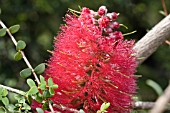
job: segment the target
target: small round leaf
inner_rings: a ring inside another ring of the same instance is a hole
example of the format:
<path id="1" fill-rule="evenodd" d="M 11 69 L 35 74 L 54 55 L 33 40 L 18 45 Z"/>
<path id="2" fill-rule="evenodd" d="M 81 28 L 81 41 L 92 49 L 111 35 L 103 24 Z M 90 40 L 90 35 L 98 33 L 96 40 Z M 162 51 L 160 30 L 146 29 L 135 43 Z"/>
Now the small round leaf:
<path id="1" fill-rule="evenodd" d="M 46 84 L 45 78 L 41 75 L 40 76 L 40 80 L 41 84 Z"/>
<path id="2" fill-rule="evenodd" d="M 36 111 L 39 113 L 44 113 L 44 111 L 40 108 L 36 108 Z"/>
<path id="3" fill-rule="evenodd" d="M 38 92 L 38 88 L 35 86 L 33 86 L 33 88 L 32 86 L 28 92 L 28 95 L 32 95 L 37 93 Z"/>
<path id="4" fill-rule="evenodd" d="M 49 78 L 48 81 L 48 86 L 53 86 L 54 84 L 52 78 Z"/>
<path id="5" fill-rule="evenodd" d="M 29 68 L 27 68 L 25 69 L 20 72 L 20 76 L 23 78 L 27 78 L 28 77 L 32 74 L 32 70 Z"/>
<path id="6" fill-rule="evenodd" d="M 14 55 L 14 59 L 17 61 L 21 60 L 23 58 L 21 52 L 20 51 L 18 52 Z"/>
<path id="7" fill-rule="evenodd" d="M 27 79 L 27 83 L 30 87 L 30 88 L 37 85 L 35 83 L 32 79 Z"/>
<path id="8" fill-rule="evenodd" d="M 46 101 L 42 106 L 43 109 L 45 110 L 49 109 L 48 102 Z"/>
<path id="9" fill-rule="evenodd" d="M 43 97 L 46 98 L 50 98 L 52 96 L 49 91 L 50 90 L 47 90 L 43 91 Z"/>
<path id="10" fill-rule="evenodd" d="M 42 74 L 44 72 L 45 68 L 45 63 L 42 63 L 38 65 L 34 70 L 36 74 Z"/>
<path id="11" fill-rule="evenodd" d="M 53 88 L 50 87 L 49 90 L 50 94 L 53 95 L 54 95 L 54 91 Z"/>
<path id="12" fill-rule="evenodd" d="M 6 35 L 6 28 L 2 28 L 1 30 L 0 28 L 0 37 L 2 37 Z"/>
<path id="13" fill-rule="evenodd" d="M 8 92 L 7 89 L 3 89 L 2 94 L 2 96 L 7 96 Z"/>
<path id="14" fill-rule="evenodd" d="M 41 103 L 43 100 L 42 95 L 40 95 L 38 94 L 40 93 L 36 94 L 35 99 L 37 102 Z"/>
<path id="15" fill-rule="evenodd" d="M 6 113 L 7 112 L 5 108 L 2 106 L 0 106 L 0 113 Z"/>
<path id="16" fill-rule="evenodd" d="M 54 88 L 52 89 L 57 89 L 58 87 L 58 85 L 56 84 L 50 87 Z"/>
<path id="17" fill-rule="evenodd" d="M 5 106 L 9 104 L 9 101 L 7 97 L 3 97 L 5 98 L 2 98 L 2 101 Z"/>
<path id="18" fill-rule="evenodd" d="M 20 29 L 20 25 L 14 25 L 9 28 L 10 33 L 14 34 L 15 33 Z"/>
<path id="19" fill-rule="evenodd" d="M 25 48 L 26 47 L 26 43 L 24 41 L 20 40 L 17 42 L 16 50 L 21 50 Z"/>
<path id="20" fill-rule="evenodd" d="M 23 103 L 22 111 L 23 110 L 31 110 L 31 108 L 27 103 Z"/>
<path id="21" fill-rule="evenodd" d="M 42 82 L 39 87 L 41 90 L 45 90 L 46 88 L 46 84 L 42 84 Z"/>

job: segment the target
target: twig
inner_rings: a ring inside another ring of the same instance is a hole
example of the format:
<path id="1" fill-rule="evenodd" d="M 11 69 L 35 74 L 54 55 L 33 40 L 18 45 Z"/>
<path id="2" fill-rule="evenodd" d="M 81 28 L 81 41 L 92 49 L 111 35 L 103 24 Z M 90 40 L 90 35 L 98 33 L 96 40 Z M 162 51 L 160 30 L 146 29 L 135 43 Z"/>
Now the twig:
<path id="1" fill-rule="evenodd" d="M 25 95 L 25 92 L 20 90 L 16 89 L 6 86 L 0 84 L 0 88 L 1 87 L 8 90 L 9 91 L 16 93 L 16 94 Z"/>
<path id="2" fill-rule="evenodd" d="M 170 99 L 170 83 L 167 88 L 166 88 L 164 92 L 157 100 L 154 107 L 153 108 L 150 112 L 151 113 L 161 113 L 166 109 L 166 105 L 167 105 Z"/>
<path id="3" fill-rule="evenodd" d="M 20 51 L 22 55 L 25 62 L 30 69 L 31 69 L 36 81 L 37 81 L 38 84 L 40 84 L 40 82 L 35 72 L 34 71 L 34 70 L 30 63 L 26 57 L 23 51 Z M 9 30 L 1 20 L 0 21 L 0 25 L 7 30 L 7 32 L 15 46 L 17 46 L 17 42 L 13 36 L 10 32 Z"/>
<path id="4" fill-rule="evenodd" d="M 66 107 L 62 105 L 61 105 L 54 104 L 52 105 L 58 109 L 62 110 L 63 111 L 67 111 L 75 113 L 79 113 L 79 111 L 75 109 Z"/>
<path id="5" fill-rule="evenodd" d="M 162 0 L 162 5 L 164 12 L 167 17 L 168 13 L 165 2 L 166 1 Z"/>
<path id="6" fill-rule="evenodd" d="M 50 102 L 49 103 L 49 107 L 51 111 L 51 113 L 55 113 L 53 108 Z"/>
<path id="7" fill-rule="evenodd" d="M 152 53 L 156 51 L 156 50 L 166 39 L 170 37 L 170 15 L 169 15 L 166 17 L 161 21 L 151 30 L 141 39 L 136 43 L 133 49 L 136 51 L 136 55 L 138 59 L 138 63 L 140 64 L 148 58 Z M 143 59 L 140 59 L 141 58 Z"/>

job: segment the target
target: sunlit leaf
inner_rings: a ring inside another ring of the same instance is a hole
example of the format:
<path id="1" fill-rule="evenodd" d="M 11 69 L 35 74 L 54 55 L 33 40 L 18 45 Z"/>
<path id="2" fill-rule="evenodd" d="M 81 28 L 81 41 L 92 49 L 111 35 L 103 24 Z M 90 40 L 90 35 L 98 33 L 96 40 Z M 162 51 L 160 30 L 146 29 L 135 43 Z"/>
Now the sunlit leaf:
<path id="1" fill-rule="evenodd" d="M 27 103 L 23 103 L 22 111 L 23 110 L 31 110 L 31 108 Z"/>
<path id="2" fill-rule="evenodd" d="M 54 91 L 53 88 L 50 87 L 49 90 L 50 94 L 53 95 L 54 95 Z"/>
<path id="3" fill-rule="evenodd" d="M 56 89 L 58 88 L 58 85 L 56 84 L 52 86 L 51 87 L 51 88 Z"/>
<path id="4" fill-rule="evenodd" d="M 45 90 L 46 88 L 46 84 L 42 84 L 42 82 L 39 87 L 41 90 Z"/>
<path id="5" fill-rule="evenodd" d="M 14 112 L 14 110 L 15 106 L 12 104 L 8 104 L 10 105 L 5 106 L 8 110 L 10 112 Z"/>
<path id="6" fill-rule="evenodd" d="M 40 83 L 42 84 L 46 84 L 45 78 L 41 75 L 40 76 Z"/>
<path id="7" fill-rule="evenodd" d="M 37 93 L 38 92 L 38 88 L 36 86 L 32 86 L 28 92 L 28 95 L 32 95 Z"/>
<path id="8" fill-rule="evenodd" d="M 5 106 L 9 104 L 9 99 L 7 97 L 3 97 L 2 100 L 2 102 Z"/>
<path id="9" fill-rule="evenodd" d="M 32 79 L 27 79 L 27 83 L 30 87 L 30 88 L 37 85 L 35 83 Z"/>
<path id="10" fill-rule="evenodd" d="M 48 86 L 53 86 L 54 84 L 52 78 L 49 78 L 48 81 Z"/>
<path id="11" fill-rule="evenodd" d="M 44 113 L 44 111 L 40 108 L 36 108 L 36 111 L 39 113 Z"/>
<path id="12" fill-rule="evenodd" d="M 7 89 L 3 89 L 2 92 L 2 96 L 7 96 L 8 92 Z"/>

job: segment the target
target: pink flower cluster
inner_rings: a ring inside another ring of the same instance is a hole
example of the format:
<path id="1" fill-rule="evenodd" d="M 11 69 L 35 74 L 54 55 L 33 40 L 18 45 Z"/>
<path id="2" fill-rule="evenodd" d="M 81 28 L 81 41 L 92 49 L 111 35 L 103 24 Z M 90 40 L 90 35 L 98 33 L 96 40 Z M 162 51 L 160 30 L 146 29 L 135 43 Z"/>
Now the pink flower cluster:
<path id="1" fill-rule="evenodd" d="M 59 88 L 55 90 L 55 95 L 50 99 L 56 104 L 65 106 L 69 108 L 79 109 L 83 109 L 87 113 L 96 113 L 97 109 L 98 111 L 103 102 L 110 102 L 111 106 L 107 109 L 108 113 L 130 113 L 132 109 L 132 97 L 136 90 L 136 79 L 134 75 L 136 66 L 137 66 L 136 59 L 133 54 L 134 54 L 134 50 L 132 48 L 134 45 L 134 41 L 124 40 L 123 36 L 121 32 L 116 30 L 119 28 L 119 23 L 115 21 L 119 15 L 115 12 L 111 13 L 107 13 L 107 10 L 105 6 L 101 6 L 97 13 L 87 8 L 83 8 L 79 17 L 67 14 L 65 21 L 66 21 L 66 25 L 61 26 L 61 31 L 55 39 L 54 46 L 55 47 L 52 56 L 48 62 L 48 67 L 44 73 L 47 80 L 50 76 L 56 84 L 58 84 Z M 69 113 L 69 111 L 61 111 L 63 113 Z M 58 108 L 57 111 L 60 111 Z"/>

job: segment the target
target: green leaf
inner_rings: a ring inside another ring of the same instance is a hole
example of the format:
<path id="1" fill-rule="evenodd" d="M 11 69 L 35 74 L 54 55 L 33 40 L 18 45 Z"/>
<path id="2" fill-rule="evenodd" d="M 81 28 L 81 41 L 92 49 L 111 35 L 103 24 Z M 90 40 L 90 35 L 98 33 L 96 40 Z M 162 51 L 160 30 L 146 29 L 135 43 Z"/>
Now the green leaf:
<path id="1" fill-rule="evenodd" d="M 29 95 L 28 94 L 27 100 L 30 105 L 32 104 L 32 97 Z"/>
<path id="2" fill-rule="evenodd" d="M 80 108 L 79 113 L 86 113 L 81 109 Z"/>
<path id="3" fill-rule="evenodd" d="M 3 90 L 2 86 L 1 88 L 0 86 L 0 96 L 2 94 Z"/>
<path id="4" fill-rule="evenodd" d="M 23 69 L 20 73 L 20 75 L 22 78 L 26 78 L 30 76 L 31 76 L 32 72 L 33 71 L 29 68 L 25 68 L 27 69 Z"/>
<path id="5" fill-rule="evenodd" d="M 7 113 L 6 109 L 2 106 L 0 106 L 0 113 Z"/>
<path id="6" fill-rule="evenodd" d="M 54 84 L 52 78 L 49 78 L 48 81 L 48 86 L 53 86 Z"/>
<path id="7" fill-rule="evenodd" d="M 19 51 L 14 55 L 14 59 L 17 61 L 21 60 L 23 57 L 20 51 Z"/>
<path id="8" fill-rule="evenodd" d="M 36 108 L 36 111 L 39 113 L 44 113 L 44 111 L 40 108 Z"/>
<path id="9" fill-rule="evenodd" d="M 34 70 L 36 74 L 42 74 L 44 72 L 45 68 L 45 63 L 42 63 L 38 65 Z"/>
<path id="10" fill-rule="evenodd" d="M 27 103 L 23 103 L 22 111 L 23 110 L 31 110 L 31 108 Z"/>
<path id="11" fill-rule="evenodd" d="M 49 109 L 48 102 L 46 101 L 42 106 L 43 109 L 45 110 Z"/>
<path id="12" fill-rule="evenodd" d="M 7 108 L 9 112 L 14 112 L 14 110 L 15 106 L 12 104 L 10 104 L 5 107 Z"/>
<path id="13" fill-rule="evenodd" d="M 146 84 L 153 88 L 158 95 L 159 97 L 163 92 L 163 90 L 159 84 L 152 80 L 148 79 L 146 82 Z"/>
<path id="14" fill-rule="evenodd" d="M 18 101 L 18 103 L 25 103 L 25 101 L 26 101 L 24 97 L 21 97 Z"/>
<path id="15" fill-rule="evenodd" d="M 38 92 L 38 88 L 36 86 L 32 86 L 28 92 L 28 95 L 32 95 L 37 93 Z"/>
<path id="16" fill-rule="evenodd" d="M 3 89 L 2 94 L 2 96 L 7 96 L 8 92 L 7 89 Z"/>
<path id="17" fill-rule="evenodd" d="M 46 84 L 46 82 L 43 76 L 41 74 L 40 77 L 40 83 L 42 84 Z"/>
<path id="18" fill-rule="evenodd" d="M 53 88 L 50 87 L 49 90 L 50 94 L 53 95 L 54 95 L 54 91 Z"/>
<path id="19" fill-rule="evenodd" d="M 35 83 L 32 79 L 27 79 L 27 83 L 30 87 L 30 88 L 37 85 Z"/>
<path id="20" fill-rule="evenodd" d="M 46 88 L 46 84 L 42 84 L 42 82 L 39 87 L 41 90 L 45 90 Z"/>
<path id="21" fill-rule="evenodd" d="M 47 90 L 43 91 L 43 97 L 46 98 L 50 98 L 52 96 L 49 91 L 50 90 Z"/>
<path id="22" fill-rule="evenodd" d="M 56 89 L 58 88 L 58 85 L 56 84 L 52 86 L 51 87 L 51 88 Z"/>
<path id="23" fill-rule="evenodd" d="M 24 41 L 20 40 L 17 42 L 16 49 L 17 50 L 21 50 L 25 48 L 26 47 L 26 43 Z"/>
<path id="24" fill-rule="evenodd" d="M 15 33 L 20 29 L 20 25 L 14 25 L 9 28 L 10 33 L 14 34 Z"/>
<path id="25" fill-rule="evenodd" d="M 105 112 L 106 110 L 110 105 L 110 103 L 103 103 L 100 108 L 101 113 L 102 112 Z"/>
<path id="26" fill-rule="evenodd" d="M 6 28 L 2 28 L 1 30 L 0 28 L 0 37 L 2 37 L 6 35 Z"/>
<path id="27" fill-rule="evenodd" d="M 40 103 L 43 101 L 42 96 L 39 92 L 35 97 L 35 100 Z"/>
<path id="28" fill-rule="evenodd" d="M 3 97 L 2 100 L 2 101 L 5 106 L 9 104 L 9 101 L 7 97 Z"/>

